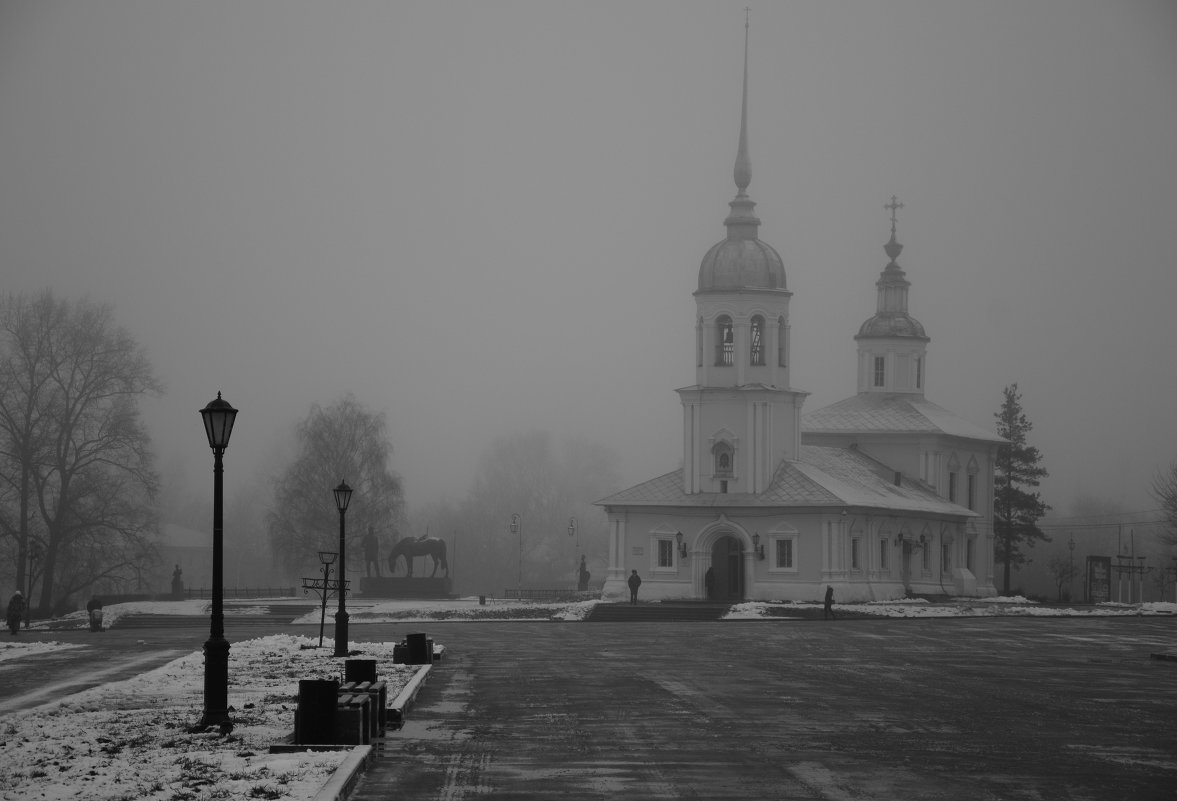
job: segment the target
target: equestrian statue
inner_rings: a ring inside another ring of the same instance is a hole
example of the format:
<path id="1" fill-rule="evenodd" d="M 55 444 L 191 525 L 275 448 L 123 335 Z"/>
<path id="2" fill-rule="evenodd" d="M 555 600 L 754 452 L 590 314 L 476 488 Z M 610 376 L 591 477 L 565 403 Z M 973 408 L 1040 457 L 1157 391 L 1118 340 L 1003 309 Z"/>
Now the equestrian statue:
<path id="1" fill-rule="evenodd" d="M 445 541 L 435 537 L 425 537 L 420 539 L 407 538 L 401 540 L 394 544 L 388 558 L 388 564 L 391 575 L 395 575 L 398 559 L 404 556 L 407 567 L 407 577 L 413 577 L 413 558 L 419 556 L 430 556 L 433 560 L 433 571 L 429 577 L 436 576 L 439 565 L 448 577 L 447 549 Z"/>

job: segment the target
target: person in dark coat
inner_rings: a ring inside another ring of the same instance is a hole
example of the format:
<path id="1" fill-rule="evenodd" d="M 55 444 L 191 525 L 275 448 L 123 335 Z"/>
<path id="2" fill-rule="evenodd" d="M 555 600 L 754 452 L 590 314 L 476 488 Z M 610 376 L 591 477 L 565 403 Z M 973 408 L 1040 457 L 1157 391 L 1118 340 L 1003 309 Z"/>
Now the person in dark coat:
<path id="1" fill-rule="evenodd" d="M 103 631 L 102 623 L 103 617 L 103 605 L 100 599 L 96 596 L 92 596 L 86 607 L 88 612 L 90 627 L 90 631 L 95 632 Z"/>
<path id="2" fill-rule="evenodd" d="M 833 611 L 834 592 L 832 586 L 827 585 L 827 589 L 824 598 L 824 606 L 823 615 L 824 619 L 837 619 Z"/>
<path id="3" fill-rule="evenodd" d="M 642 580 L 635 569 L 633 569 L 629 578 L 628 579 L 628 585 L 630 589 L 630 603 L 636 605 L 638 590 L 642 582 Z"/>
<path id="4" fill-rule="evenodd" d="M 17 590 L 11 598 L 8 604 L 7 611 L 7 624 L 12 635 L 16 635 L 19 631 L 22 618 L 24 614 L 26 606 L 25 600 L 21 591 Z"/>
<path id="5" fill-rule="evenodd" d="M 379 542 L 373 530 L 372 526 L 369 526 L 367 532 L 362 541 L 365 556 L 366 570 L 366 575 L 371 576 L 371 569 L 374 564 L 375 567 L 376 577 L 381 577 L 379 558 Z"/>

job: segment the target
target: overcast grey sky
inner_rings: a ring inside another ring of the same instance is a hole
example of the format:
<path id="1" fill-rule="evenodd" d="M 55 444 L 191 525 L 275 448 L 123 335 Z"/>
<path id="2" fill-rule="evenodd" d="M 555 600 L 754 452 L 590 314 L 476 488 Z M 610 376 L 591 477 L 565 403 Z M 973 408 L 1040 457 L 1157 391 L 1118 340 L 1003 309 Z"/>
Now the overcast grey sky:
<path id="1" fill-rule="evenodd" d="M 123 0 L 0 3 L 0 269 L 5 291 L 54 290 L 107 303 L 148 351 L 169 393 L 145 406 L 164 468 L 184 463 L 201 489 L 212 469 L 197 411 L 220 390 L 241 412 L 226 461 L 228 487 L 265 468 L 282 434 L 315 402 L 326 405 L 351 390 L 364 405 L 385 412 L 411 506 L 466 491 L 477 455 L 493 437 L 534 427 L 592 437 L 615 448 L 627 483 L 678 467 L 682 413 L 674 389 L 694 382 L 694 300 L 699 259 L 724 233 L 737 137 L 746 2 L 171 2 Z M 811 410 L 855 393 L 855 331 L 872 312 L 890 224 L 883 204 L 896 193 L 912 313 L 931 335 L 927 397 L 990 429 L 1005 385 L 1017 381 L 1049 472 L 1045 498 L 1062 512 L 1081 491 L 1147 510 L 1153 470 L 1177 457 L 1175 341 L 1177 337 L 1177 3 L 1055 0 L 751 3 L 750 153 L 762 237 L 784 256 L 792 297 L 793 379 Z"/>

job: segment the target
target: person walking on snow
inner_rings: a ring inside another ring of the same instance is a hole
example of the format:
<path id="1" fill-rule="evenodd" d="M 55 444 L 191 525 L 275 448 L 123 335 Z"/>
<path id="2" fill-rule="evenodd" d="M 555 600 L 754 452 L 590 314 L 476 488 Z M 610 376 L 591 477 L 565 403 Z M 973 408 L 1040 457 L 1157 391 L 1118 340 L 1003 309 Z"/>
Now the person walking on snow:
<path id="1" fill-rule="evenodd" d="M 628 585 L 630 589 L 630 604 L 636 604 L 637 600 L 638 589 L 643 581 L 634 568 L 628 580 Z"/>
<path id="2" fill-rule="evenodd" d="M 25 600 L 21 591 L 17 590 L 11 598 L 8 604 L 7 611 L 7 624 L 12 635 L 16 635 L 20 629 L 21 621 L 24 614 L 26 605 Z"/>
<path id="3" fill-rule="evenodd" d="M 832 586 L 828 586 L 824 598 L 824 608 L 823 615 L 824 619 L 836 619 L 833 609 L 834 592 Z"/>

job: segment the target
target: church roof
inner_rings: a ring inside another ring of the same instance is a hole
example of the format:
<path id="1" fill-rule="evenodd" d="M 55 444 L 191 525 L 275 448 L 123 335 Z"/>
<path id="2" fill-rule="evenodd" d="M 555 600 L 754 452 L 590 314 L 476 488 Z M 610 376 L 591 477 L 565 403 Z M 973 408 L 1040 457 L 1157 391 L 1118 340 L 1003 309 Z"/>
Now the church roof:
<path id="1" fill-rule="evenodd" d="M 919 395 L 895 393 L 861 393 L 825 407 L 803 414 L 801 430 L 805 433 L 861 433 L 865 434 L 918 433 L 942 434 L 970 439 L 999 443 L 1004 441 L 1001 437 L 970 422 L 957 417 L 947 410 Z"/>
<path id="2" fill-rule="evenodd" d="M 769 487 L 763 493 L 703 493 L 689 494 L 683 491 L 683 470 L 679 469 L 629 488 L 597 502 L 604 506 L 755 507 L 762 508 L 787 507 L 868 508 L 969 517 L 976 517 L 974 512 L 940 497 L 923 482 L 904 476 L 896 483 L 893 469 L 855 450 L 834 447 L 802 445 L 799 459 L 782 461 Z"/>

